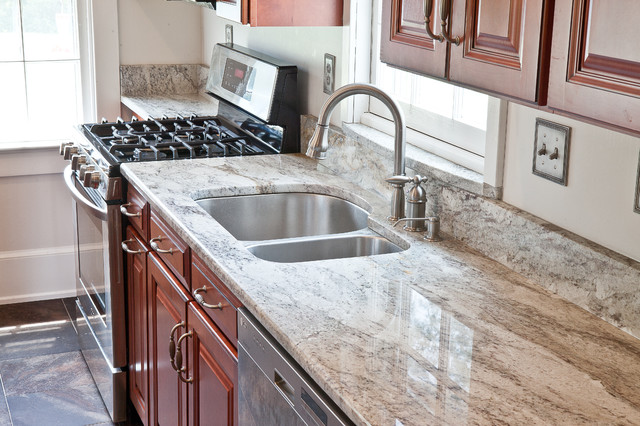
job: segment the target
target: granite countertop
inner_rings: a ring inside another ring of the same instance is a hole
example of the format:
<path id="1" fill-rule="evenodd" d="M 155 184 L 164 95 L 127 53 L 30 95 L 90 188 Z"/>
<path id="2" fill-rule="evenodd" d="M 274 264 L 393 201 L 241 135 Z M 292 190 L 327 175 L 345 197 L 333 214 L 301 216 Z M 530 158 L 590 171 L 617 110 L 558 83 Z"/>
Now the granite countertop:
<path id="1" fill-rule="evenodd" d="M 318 169 L 317 162 L 298 154 L 256 157 L 155 162 L 122 165 L 123 174 L 234 293 L 251 312 L 355 423 L 376 425 L 467 424 L 640 424 L 640 341 L 578 307 L 550 293 L 520 275 L 451 238 L 431 244 L 386 222 L 389 204 L 376 195 Z M 348 199 L 370 211 L 369 226 L 407 250 L 403 252 L 376 256 L 289 264 L 264 261 L 255 257 L 192 200 L 203 197 L 244 195 L 274 192 L 316 192 Z"/>

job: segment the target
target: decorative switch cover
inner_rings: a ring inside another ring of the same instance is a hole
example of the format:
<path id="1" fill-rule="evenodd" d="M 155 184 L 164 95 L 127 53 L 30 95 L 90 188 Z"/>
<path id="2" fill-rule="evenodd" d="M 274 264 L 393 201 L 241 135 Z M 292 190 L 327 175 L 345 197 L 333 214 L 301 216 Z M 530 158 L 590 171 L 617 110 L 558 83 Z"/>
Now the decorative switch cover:
<path id="1" fill-rule="evenodd" d="M 536 118 L 536 127 L 533 157 L 533 173 L 537 175 L 566 186 L 567 185 L 569 146 L 571 128 L 539 118 Z"/>

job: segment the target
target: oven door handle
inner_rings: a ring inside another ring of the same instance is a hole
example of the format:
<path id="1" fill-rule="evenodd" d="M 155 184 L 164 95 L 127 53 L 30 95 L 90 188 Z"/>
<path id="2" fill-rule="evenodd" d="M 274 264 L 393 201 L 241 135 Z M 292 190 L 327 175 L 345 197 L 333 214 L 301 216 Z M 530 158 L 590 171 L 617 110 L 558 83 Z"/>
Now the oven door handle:
<path id="1" fill-rule="evenodd" d="M 77 189 L 74 182 L 73 172 L 70 165 L 65 168 L 64 173 L 64 179 L 67 186 L 71 194 L 75 201 L 81 204 L 85 207 L 91 211 L 92 215 L 99 219 L 103 221 L 107 221 L 107 209 L 101 209 L 97 206 L 85 198 Z"/>

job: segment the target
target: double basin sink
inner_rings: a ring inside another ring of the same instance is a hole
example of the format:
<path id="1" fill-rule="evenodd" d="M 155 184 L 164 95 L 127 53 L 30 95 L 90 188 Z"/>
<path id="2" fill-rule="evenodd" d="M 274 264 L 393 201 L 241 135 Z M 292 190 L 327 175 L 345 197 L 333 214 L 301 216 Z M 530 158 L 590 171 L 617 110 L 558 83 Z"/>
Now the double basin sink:
<path id="1" fill-rule="evenodd" d="M 268 261 L 288 263 L 366 256 L 399 252 L 403 249 L 385 238 L 370 230 L 367 225 L 368 212 L 347 200 L 322 194 L 304 193 L 276 193 L 244 196 L 199 199 L 195 201 L 234 237 L 245 244 L 246 248 L 255 256 Z"/>

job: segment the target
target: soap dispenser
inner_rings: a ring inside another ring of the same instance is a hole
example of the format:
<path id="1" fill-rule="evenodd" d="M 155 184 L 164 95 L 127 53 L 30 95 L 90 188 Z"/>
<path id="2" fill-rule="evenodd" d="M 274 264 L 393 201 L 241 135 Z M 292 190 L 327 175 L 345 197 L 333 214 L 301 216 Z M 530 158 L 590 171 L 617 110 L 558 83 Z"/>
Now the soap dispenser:
<path id="1" fill-rule="evenodd" d="M 426 196 L 426 192 L 422 185 L 423 182 L 426 182 L 427 178 L 416 174 L 412 180 L 413 185 L 408 192 L 406 202 L 407 223 L 404 227 L 405 230 L 416 232 L 421 232 L 426 229 L 425 224 L 426 204 L 427 200 Z M 411 220 L 412 218 L 416 218 L 416 220 Z"/>

